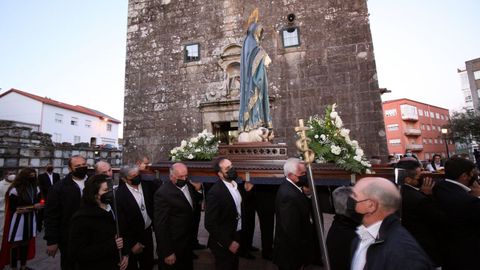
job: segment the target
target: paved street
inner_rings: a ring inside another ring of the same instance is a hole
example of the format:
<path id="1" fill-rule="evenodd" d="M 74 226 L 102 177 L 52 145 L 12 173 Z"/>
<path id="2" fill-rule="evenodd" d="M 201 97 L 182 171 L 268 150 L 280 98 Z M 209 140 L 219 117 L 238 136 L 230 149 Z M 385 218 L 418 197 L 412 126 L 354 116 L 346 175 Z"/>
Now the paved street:
<path id="1" fill-rule="evenodd" d="M 36 270 L 60 270 L 60 257 L 58 253 L 55 258 L 47 257 L 46 252 L 46 243 L 43 239 L 43 232 L 37 237 L 36 246 L 36 257 L 32 260 L 27 262 L 27 266 L 28 266 Z M 269 261 L 261 259 L 261 255 L 259 251 L 253 253 L 258 259 L 252 260 L 240 259 L 240 269 L 257 270 L 275 270 L 278 268 Z M 199 259 L 195 260 L 194 270 L 207 270 L 214 269 L 214 265 L 213 256 L 208 249 L 196 251 L 195 252 L 199 257 Z M 203 212 L 200 226 L 199 237 L 199 243 L 206 244 L 208 238 L 208 234 L 204 228 L 203 221 Z M 260 233 L 258 223 L 258 217 L 256 220 L 256 227 L 253 244 L 257 247 L 261 247 L 260 240 Z M 329 228 L 332 220 L 332 215 L 325 215 L 326 228 Z M 308 270 L 320 270 L 320 267 L 309 267 Z M 8 266 L 4 269 L 10 269 Z"/>

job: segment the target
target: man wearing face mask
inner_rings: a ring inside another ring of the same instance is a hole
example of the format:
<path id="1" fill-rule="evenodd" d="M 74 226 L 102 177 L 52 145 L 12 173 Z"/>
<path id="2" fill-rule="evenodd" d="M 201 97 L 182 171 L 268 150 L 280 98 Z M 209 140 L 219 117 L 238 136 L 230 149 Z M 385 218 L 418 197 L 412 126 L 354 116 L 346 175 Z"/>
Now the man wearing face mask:
<path id="1" fill-rule="evenodd" d="M 238 188 L 238 184 L 235 182 L 238 177 L 235 169 L 231 161 L 225 158 L 219 158 L 214 163 L 214 171 L 220 179 L 209 189 L 206 200 L 205 227 L 209 233 L 208 246 L 211 250 L 215 259 L 215 269 L 220 270 L 225 270 L 238 269 L 239 258 L 238 253 L 240 246 L 239 242 L 242 222 L 241 218 L 242 214 L 241 208 L 242 198 Z"/>
<path id="2" fill-rule="evenodd" d="M 442 257 L 441 248 L 445 245 L 440 241 L 443 237 L 443 228 L 446 222 L 446 216 L 439 208 L 433 199 L 432 194 L 432 190 L 434 183 L 431 178 L 427 177 L 422 178 L 422 174 L 420 164 L 413 158 L 404 158 L 397 163 L 396 167 L 404 170 L 403 179 L 399 179 L 401 183 L 404 183 L 401 190 L 402 201 L 401 216 L 402 225 L 410 232 L 434 263 L 435 267 L 442 267 Z"/>
<path id="3" fill-rule="evenodd" d="M 45 168 L 45 173 L 39 174 L 38 178 L 39 186 L 42 196 L 43 199 L 47 200 L 48 194 L 49 189 L 56 183 L 61 180 L 60 179 L 60 175 L 59 174 L 54 172 L 53 170 L 53 166 L 52 164 L 48 164 Z"/>
<path id="4" fill-rule="evenodd" d="M 480 261 L 478 258 L 478 252 L 480 249 L 480 204 L 480 187 L 476 173 L 475 164 L 469 160 L 458 157 L 453 157 L 446 161 L 445 166 L 445 180 L 437 183 L 433 190 L 433 194 L 440 207 L 447 214 L 446 228 L 443 238 L 448 256 L 444 256 L 444 264 L 442 269 L 463 269 L 467 270 L 480 269 Z"/>
<path id="5" fill-rule="evenodd" d="M 71 224 L 70 220 L 73 215 L 80 207 L 81 198 L 87 177 L 87 166 L 85 158 L 79 155 L 75 155 L 70 158 L 68 164 L 70 173 L 62 180 L 53 185 L 48 193 L 48 198 L 45 209 L 45 234 L 44 238 L 47 242 L 47 255 L 54 257 L 59 248 L 61 252 L 61 270 L 67 270 L 72 269 L 72 265 L 69 259 L 68 249 L 68 235 Z"/>
<path id="6" fill-rule="evenodd" d="M 188 180 L 188 170 L 184 163 L 176 163 L 171 166 L 169 175 L 170 181 L 165 182 L 155 193 L 154 204 L 154 220 L 155 232 L 157 243 L 157 250 L 160 261 L 161 269 L 189 270 L 193 269 L 193 255 L 192 257 L 194 238 L 194 208 L 199 206 L 198 203 L 202 198 L 201 183 L 192 182 Z"/>
<path id="7" fill-rule="evenodd" d="M 353 250 L 351 268 L 353 270 L 378 270 L 401 269 L 417 270 L 424 269 L 433 269 L 431 262 L 426 254 L 407 230 L 401 225 L 399 220 L 395 213 L 399 209 L 401 202 L 401 196 L 396 186 L 387 179 L 382 178 L 366 177 L 357 182 L 353 188 L 351 197 L 348 198 L 347 205 L 347 212 L 351 213 L 350 216 L 358 215 L 361 219 L 362 224 L 358 227 L 356 232 L 358 236 L 352 243 Z"/>
<path id="8" fill-rule="evenodd" d="M 140 176 L 138 167 L 129 165 L 120 168 L 120 177 L 121 181 L 116 191 L 117 211 L 119 216 L 120 226 L 120 230 L 125 238 L 125 248 L 131 252 L 129 259 L 129 264 L 127 269 L 134 269 L 151 270 L 153 267 L 153 234 L 152 236 L 153 202 L 154 190 L 152 182 L 142 181 Z"/>
<path id="9" fill-rule="evenodd" d="M 275 206 L 276 223 L 273 256 L 273 263 L 277 265 L 280 270 L 288 269 L 289 270 L 300 269 L 308 265 L 312 262 L 313 256 L 312 251 L 314 247 L 313 225 L 311 217 L 311 212 L 310 201 L 302 191 L 302 187 L 307 186 L 307 177 L 305 164 L 300 160 L 296 158 L 289 158 L 284 165 L 284 174 L 286 179 L 280 186 L 277 192 Z"/>

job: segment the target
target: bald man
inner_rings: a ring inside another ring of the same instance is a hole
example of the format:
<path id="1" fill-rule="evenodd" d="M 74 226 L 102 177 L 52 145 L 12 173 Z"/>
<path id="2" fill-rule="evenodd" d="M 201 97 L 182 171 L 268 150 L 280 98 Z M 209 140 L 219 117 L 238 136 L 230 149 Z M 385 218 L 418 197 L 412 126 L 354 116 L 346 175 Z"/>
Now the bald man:
<path id="1" fill-rule="evenodd" d="M 111 166 L 108 162 L 104 161 L 98 161 L 95 165 L 95 174 L 98 175 L 105 175 L 111 178 L 113 176 L 113 172 Z"/>
<path id="2" fill-rule="evenodd" d="M 193 257 L 192 257 L 194 230 L 194 213 L 195 207 L 199 207 L 198 201 L 202 199 L 201 188 L 201 183 L 193 183 L 188 180 L 188 170 L 185 164 L 181 163 L 176 163 L 171 166 L 169 180 L 156 191 L 154 199 L 154 225 L 157 243 L 157 250 L 161 266 L 161 269 L 189 270 L 193 270 Z"/>
<path id="3" fill-rule="evenodd" d="M 387 179 L 381 178 L 368 177 L 361 180 L 353 187 L 352 196 L 348 198 L 346 210 L 363 222 L 357 229 L 357 238 L 353 241 L 354 253 L 352 257 L 351 270 L 371 270 L 408 269 L 412 270 L 423 269 L 433 269 L 432 263 L 426 254 L 406 229 L 401 225 L 399 220 L 395 213 L 399 208 L 401 204 L 401 196 L 396 186 Z"/>

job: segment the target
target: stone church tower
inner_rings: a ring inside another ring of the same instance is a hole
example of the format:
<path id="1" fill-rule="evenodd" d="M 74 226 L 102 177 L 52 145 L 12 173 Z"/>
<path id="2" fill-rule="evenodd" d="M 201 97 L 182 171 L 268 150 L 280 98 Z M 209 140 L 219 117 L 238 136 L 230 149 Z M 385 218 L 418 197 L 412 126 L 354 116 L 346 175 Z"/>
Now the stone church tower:
<path id="1" fill-rule="evenodd" d="M 142 0 L 130 0 L 128 19 L 124 129 L 124 158 L 127 163 L 142 155 L 148 155 L 154 162 L 168 159 L 168 151 L 185 139 L 207 129 L 220 137 L 224 142 L 231 140 L 237 128 L 239 100 L 240 53 L 243 39 L 246 32 L 246 21 L 254 8 L 259 8 L 259 20 L 265 31 L 261 44 L 272 60 L 268 70 L 270 104 L 276 143 L 287 143 L 290 157 L 295 154 L 295 136 L 294 129 L 299 119 L 323 113 L 326 105 L 335 103 L 346 127 L 351 129 L 351 137 L 359 141 L 367 156 L 378 155 L 385 157 L 387 150 L 381 102 L 370 30 L 366 0 Z"/>

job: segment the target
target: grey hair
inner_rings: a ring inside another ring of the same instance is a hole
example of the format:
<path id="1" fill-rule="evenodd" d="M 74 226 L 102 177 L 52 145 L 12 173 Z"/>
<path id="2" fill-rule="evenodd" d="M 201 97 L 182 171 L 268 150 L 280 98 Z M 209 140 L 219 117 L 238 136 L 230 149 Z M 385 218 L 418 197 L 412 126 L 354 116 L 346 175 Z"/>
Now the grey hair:
<path id="1" fill-rule="evenodd" d="M 393 212 L 399 209 L 401 204 L 401 198 L 400 193 L 396 189 L 393 191 L 389 189 L 385 188 L 385 186 L 380 183 L 375 183 L 377 182 L 373 181 L 367 185 L 362 191 L 364 195 L 370 198 L 376 199 L 379 203 L 380 207 L 389 212 Z"/>
<path id="2" fill-rule="evenodd" d="M 287 159 L 283 167 L 285 176 L 288 177 L 289 172 L 290 173 L 294 174 L 297 173 L 298 165 L 302 163 L 303 163 L 303 161 L 297 158 L 291 158 Z"/>
<path id="3" fill-rule="evenodd" d="M 104 160 L 101 160 L 94 164 L 95 173 L 98 173 L 98 169 L 102 163 L 109 165 L 111 167 L 110 163 L 108 163 L 108 162 Z"/>
<path id="4" fill-rule="evenodd" d="M 347 202 L 348 198 L 352 193 L 352 187 L 346 186 L 341 186 L 336 189 L 332 192 L 333 202 L 336 215 L 337 214 L 343 215 L 347 215 Z"/>
<path id="5" fill-rule="evenodd" d="M 133 165 L 125 165 L 124 167 L 123 165 L 119 172 L 119 175 L 120 179 L 126 180 L 130 172 L 135 171 L 139 171 L 138 167 Z"/>

